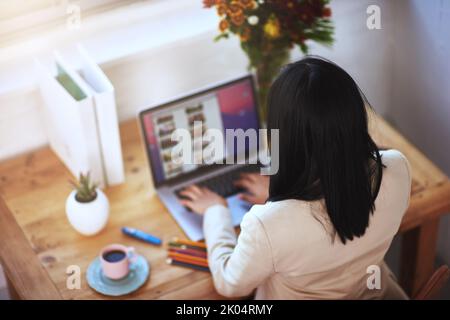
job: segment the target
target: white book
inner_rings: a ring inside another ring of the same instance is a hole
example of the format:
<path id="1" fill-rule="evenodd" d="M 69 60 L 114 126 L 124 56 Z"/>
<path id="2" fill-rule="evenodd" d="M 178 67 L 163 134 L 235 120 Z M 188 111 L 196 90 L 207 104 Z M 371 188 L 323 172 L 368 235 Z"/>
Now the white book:
<path id="1" fill-rule="evenodd" d="M 93 60 L 84 48 L 80 44 L 77 47 L 81 60 L 81 65 L 80 74 L 93 91 L 93 101 L 95 106 L 97 125 L 100 143 L 100 147 L 106 185 L 116 185 L 124 182 L 125 178 L 124 168 L 121 145 L 118 117 L 117 113 L 113 86 L 107 77 L 98 65 Z"/>
<path id="2" fill-rule="evenodd" d="M 54 69 L 52 73 L 36 60 L 36 66 L 38 74 L 38 82 L 44 102 L 45 111 L 44 118 L 50 145 L 53 150 L 65 164 L 76 178 L 81 173 L 90 172 L 92 180 L 102 188 L 105 184 L 104 173 L 101 158 L 100 149 L 92 91 L 81 78 L 64 60 L 56 51 Z"/>

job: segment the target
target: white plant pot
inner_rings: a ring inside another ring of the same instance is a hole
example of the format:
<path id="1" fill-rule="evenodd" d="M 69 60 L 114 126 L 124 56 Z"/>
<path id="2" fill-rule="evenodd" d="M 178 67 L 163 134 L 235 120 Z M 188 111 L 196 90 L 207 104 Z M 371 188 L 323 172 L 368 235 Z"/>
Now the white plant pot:
<path id="1" fill-rule="evenodd" d="M 107 198 L 101 190 L 96 189 L 97 195 L 96 199 L 90 202 L 85 203 L 77 201 L 75 197 L 76 191 L 72 191 L 66 201 L 66 214 L 70 223 L 75 230 L 86 236 L 94 235 L 101 231 L 106 225 L 109 215 L 109 203 Z"/>

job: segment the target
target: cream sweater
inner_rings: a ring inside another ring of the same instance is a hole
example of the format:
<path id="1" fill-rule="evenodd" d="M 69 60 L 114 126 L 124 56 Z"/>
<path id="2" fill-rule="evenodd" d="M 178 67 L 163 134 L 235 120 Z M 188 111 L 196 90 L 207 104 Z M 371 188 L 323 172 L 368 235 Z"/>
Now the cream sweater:
<path id="1" fill-rule="evenodd" d="M 310 202 L 295 200 L 286 200 L 253 206 L 243 219 L 239 238 L 235 233 L 228 209 L 220 205 L 210 207 L 205 214 L 203 227 L 208 250 L 209 264 L 217 292 L 228 297 L 248 296 L 256 289 L 255 299 L 355 299 L 378 298 L 405 298 L 404 294 L 392 280 L 390 271 L 383 263 L 384 257 L 400 225 L 404 213 L 408 207 L 411 184 L 410 168 L 406 159 L 398 150 L 382 151 L 382 159 L 386 167 L 383 172 L 382 184 L 375 204 L 376 208 L 365 234 L 343 245 L 337 236 L 321 201 Z M 369 277 L 368 268 L 381 268 L 381 289 L 368 289 L 367 282 Z"/>

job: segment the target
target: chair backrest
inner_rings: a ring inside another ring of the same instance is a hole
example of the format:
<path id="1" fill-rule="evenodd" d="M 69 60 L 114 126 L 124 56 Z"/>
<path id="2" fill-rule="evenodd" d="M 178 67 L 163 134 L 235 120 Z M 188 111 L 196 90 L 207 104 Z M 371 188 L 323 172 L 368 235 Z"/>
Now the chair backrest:
<path id="1" fill-rule="evenodd" d="M 450 269 L 446 264 L 437 269 L 424 286 L 418 292 L 413 299 L 418 300 L 430 300 L 435 299 L 438 297 L 441 290 L 444 286 L 448 280 L 450 276 Z"/>

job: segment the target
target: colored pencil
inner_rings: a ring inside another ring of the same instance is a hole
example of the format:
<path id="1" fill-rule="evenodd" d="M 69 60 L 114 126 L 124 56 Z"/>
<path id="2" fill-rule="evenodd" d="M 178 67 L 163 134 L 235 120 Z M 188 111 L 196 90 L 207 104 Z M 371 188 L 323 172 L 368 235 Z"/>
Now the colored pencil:
<path id="1" fill-rule="evenodd" d="M 201 262 L 193 260 L 188 258 L 180 257 L 175 257 L 171 255 L 168 255 L 168 259 L 169 258 L 182 262 L 197 265 L 205 267 L 208 267 L 208 263 L 206 262 Z"/>
<path id="2" fill-rule="evenodd" d="M 175 247 L 183 249 L 190 249 L 199 251 L 206 252 L 206 248 L 202 248 L 200 247 L 187 245 L 179 243 L 173 242 L 169 242 L 169 247 Z"/>
<path id="3" fill-rule="evenodd" d="M 167 258 L 167 263 L 172 265 L 184 267 L 193 269 L 206 272 L 209 272 L 209 268 L 193 264 L 183 262 L 175 260 L 176 259 L 169 258 L 168 260 Z"/>
<path id="4" fill-rule="evenodd" d="M 169 248 L 169 252 L 173 252 L 183 254 L 200 257 L 205 258 L 207 258 L 207 253 L 202 251 L 190 249 L 174 248 Z"/>
<path id="5" fill-rule="evenodd" d="M 169 256 L 172 258 L 177 258 L 186 259 L 199 262 L 201 263 L 205 263 L 207 264 L 208 262 L 206 258 L 195 257 L 193 256 L 183 254 L 171 252 L 169 252 Z"/>
<path id="6" fill-rule="evenodd" d="M 206 244 L 203 242 L 197 242 L 189 240 L 184 239 L 180 239 L 175 237 L 176 238 L 173 238 L 172 242 L 178 243 L 191 246 L 202 248 L 206 249 Z"/>

